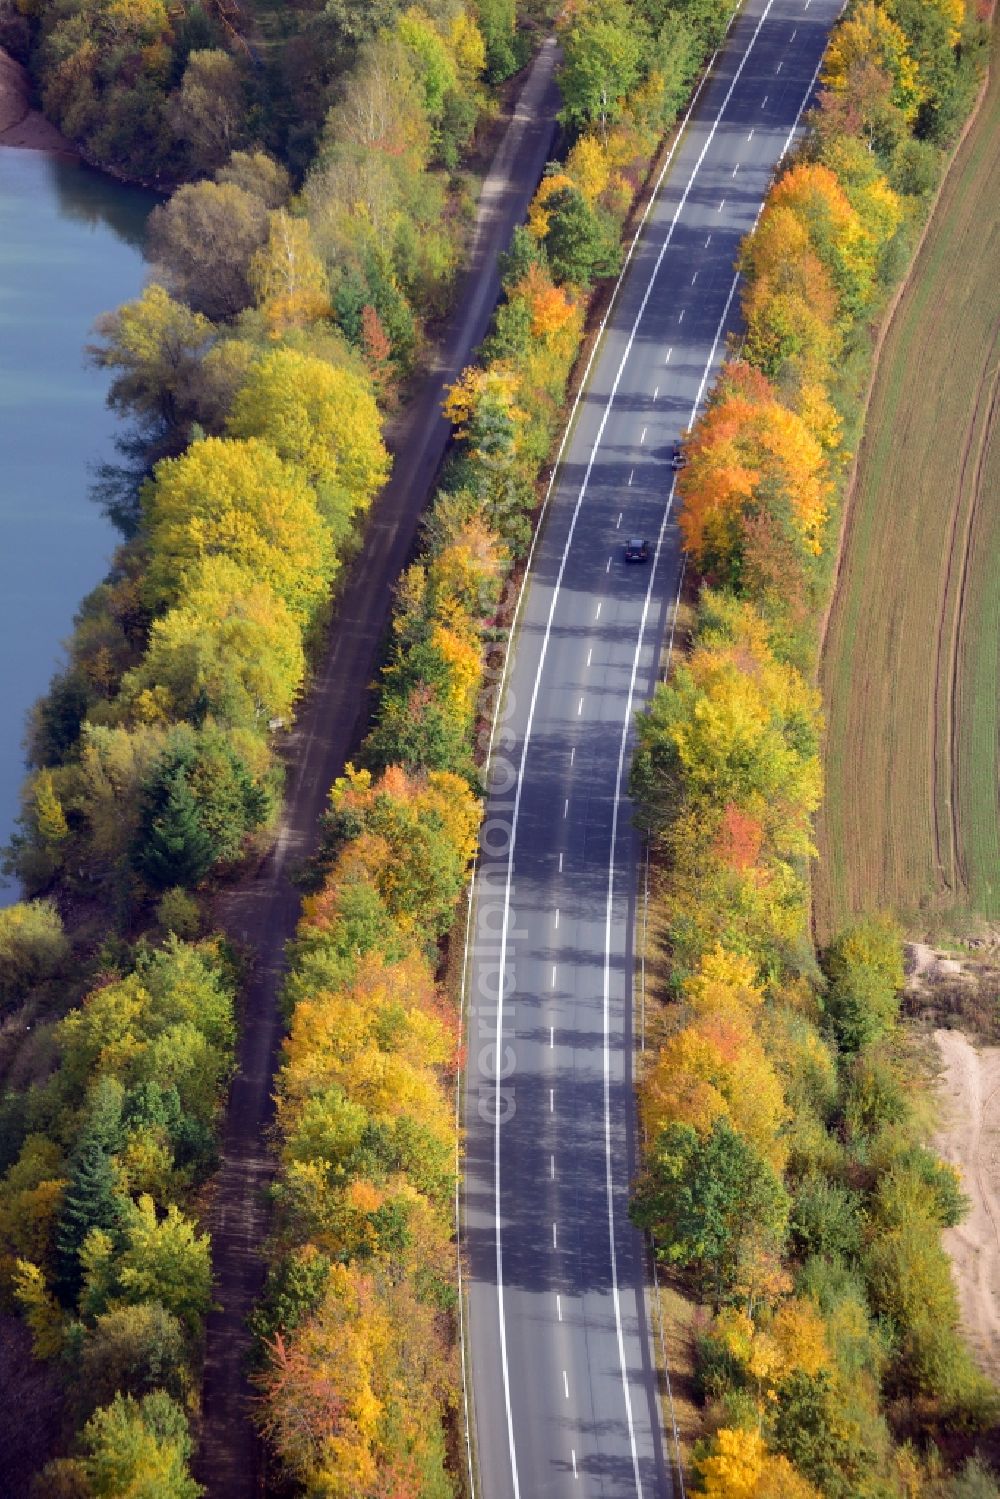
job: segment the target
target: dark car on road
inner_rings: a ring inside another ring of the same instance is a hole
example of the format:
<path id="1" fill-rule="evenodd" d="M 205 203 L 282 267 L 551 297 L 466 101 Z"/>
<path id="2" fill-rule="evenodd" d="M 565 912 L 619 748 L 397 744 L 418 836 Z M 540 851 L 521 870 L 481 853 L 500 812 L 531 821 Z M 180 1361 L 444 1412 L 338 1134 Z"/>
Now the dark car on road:
<path id="1" fill-rule="evenodd" d="M 676 442 L 673 446 L 670 459 L 670 467 L 674 472 L 678 472 L 686 465 L 687 459 L 680 442 Z"/>
<path id="2" fill-rule="evenodd" d="M 626 541 L 624 551 L 624 559 L 626 563 L 642 563 L 648 560 L 648 544 L 646 540 L 641 538 L 631 538 Z"/>

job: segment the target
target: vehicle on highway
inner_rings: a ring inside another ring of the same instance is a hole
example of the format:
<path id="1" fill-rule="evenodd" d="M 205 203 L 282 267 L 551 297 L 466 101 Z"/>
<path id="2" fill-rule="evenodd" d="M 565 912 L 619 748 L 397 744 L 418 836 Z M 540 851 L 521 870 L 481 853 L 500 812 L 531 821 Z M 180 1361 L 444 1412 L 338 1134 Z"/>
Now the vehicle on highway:
<path id="1" fill-rule="evenodd" d="M 669 461 L 671 469 L 676 473 L 686 466 L 687 458 L 682 445 L 678 440 L 673 446 L 671 456 Z"/>
<path id="2" fill-rule="evenodd" d="M 625 563 L 642 563 L 648 560 L 648 542 L 642 538 L 630 538 L 625 542 L 624 556 Z"/>

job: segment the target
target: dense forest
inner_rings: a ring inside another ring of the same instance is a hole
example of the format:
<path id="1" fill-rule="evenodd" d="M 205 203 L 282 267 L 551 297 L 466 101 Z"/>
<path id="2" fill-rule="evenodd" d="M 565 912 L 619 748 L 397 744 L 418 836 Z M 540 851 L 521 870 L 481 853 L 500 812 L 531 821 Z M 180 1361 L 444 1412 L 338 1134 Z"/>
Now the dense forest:
<path id="1" fill-rule="evenodd" d="M 842 1499 L 893 1495 L 994 1496 L 997 1485 L 970 1452 L 999 1415 L 996 1390 L 975 1368 L 960 1336 L 956 1294 L 940 1236 L 966 1209 L 957 1176 L 929 1150 L 928 1081 L 899 1021 L 903 972 L 901 935 L 890 919 L 873 913 L 815 956 L 810 936 L 808 867 L 822 779 L 819 698 L 814 682 L 819 627 L 837 544 L 843 472 L 857 433 L 874 322 L 906 264 L 949 143 L 971 105 L 984 38 L 960 5 L 864 2 L 834 29 L 805 143 L 773 187 L 742 256 L 745 335 L 691 434 L 679 486 L 685 551 L 699 581 L 688 647 L 642 721 L 633 783 L 657 858 L 671 991 L 657 1018 L 658 1044 L 640 1086 L 647 1159 L 633 1207 L 669 1273 L 711 1312 L 697 1339 L 697 1376 L 706 1422 L 693 1465 L 700 1494 Z"/>
<path id="2" fill-rule="evenodd" d="M 452 165 L 474 119 L 474 109 L 455 75 L 454 50 L 461 50 L 463 32 L 490 83 L 509 77 L 527 58 L 531 39 L 517 28 L 514 0 L 484 0 L 472 13 L 459 4 L 409 8 L 384 0 L 378 4 L 309 3 L 287 6 L 267 0 L 141 0 L 125 5 L 116 0 L 0 0 L 0 44 L 29 66 L 46 113 L 92 162 L 123 177 L 164 185 L 209 176 L 226 165 L 233 151 L 267 150 L 300 175 L 312 164 L 333 105 L 340 101 L 367 47 L 394 34 L 423 61 L 436 95 L 435 128 L 443 153 Z M 450 62 L 441 39 L 452 42 Z"/>

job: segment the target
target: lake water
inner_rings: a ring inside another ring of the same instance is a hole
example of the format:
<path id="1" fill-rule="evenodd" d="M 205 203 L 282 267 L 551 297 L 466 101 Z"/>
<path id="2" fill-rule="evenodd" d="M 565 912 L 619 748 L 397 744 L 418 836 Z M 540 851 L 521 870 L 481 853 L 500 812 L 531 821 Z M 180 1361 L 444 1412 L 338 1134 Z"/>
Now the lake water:
<path id="1" fill-rule="evenodd" d="M 79 602 L 102 578 L 119 536 L 89 492 L 96 464 L 113 458 L 117 421 L 105 406 L 107 375 L 85 364 L 84 351 L 95 317 L 137 294 L 144 280 L 143 242 L 146 219 L 155 199 L 151 194 L 119 185 L 92 169 L 37 152 L 0 147 L 0 844 L 8 842 L 18 811 L 18 792 L 24 774 L 23 739 L 27 712 L 62 660 L 61 642 L 68 637 Z M 0 878 L 0 904 L 17 898 L 17 889 Z"/>

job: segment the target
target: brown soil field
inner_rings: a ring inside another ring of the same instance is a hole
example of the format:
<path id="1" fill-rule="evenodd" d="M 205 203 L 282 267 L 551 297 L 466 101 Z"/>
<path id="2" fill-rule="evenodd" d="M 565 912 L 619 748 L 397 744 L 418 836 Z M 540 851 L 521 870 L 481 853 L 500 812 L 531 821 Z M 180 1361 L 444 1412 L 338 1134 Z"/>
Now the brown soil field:
<path id="1" fill-rule="evenodd" d="M 871 394 L 821 668 L 826 722 L 826 800 L 818 825 L 820 857 L 814 876 L 815 922 L 820 941 L 861 911 L 892 909 L 913 929 L 942 930 L 1000 917 L 1000 715 L 1000 212 L 1000 77 L 995 20 L 992 76 L 980 110 L 948 173 L 935 212 L 885 339 Z"/>

